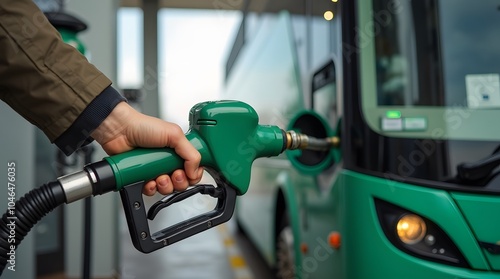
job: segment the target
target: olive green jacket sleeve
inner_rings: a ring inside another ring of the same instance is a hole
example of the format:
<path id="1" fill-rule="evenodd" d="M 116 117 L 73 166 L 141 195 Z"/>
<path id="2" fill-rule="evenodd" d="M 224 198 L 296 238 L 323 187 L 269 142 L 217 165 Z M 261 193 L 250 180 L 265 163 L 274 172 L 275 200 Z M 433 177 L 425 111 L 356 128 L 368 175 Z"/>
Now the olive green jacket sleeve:
<path id="1" fill-rule="evenodd" d="M 41 129 L 46 135 L 53 142 L 67 130 L 91 102 L 102 92 L 111 85 L 111 81 L 106 77 L 91 64 L 77 50 L 63 42 L 58 32 L 48 21 L 32 0 L 0 0 L 0 98 L 26 119 Z"/>

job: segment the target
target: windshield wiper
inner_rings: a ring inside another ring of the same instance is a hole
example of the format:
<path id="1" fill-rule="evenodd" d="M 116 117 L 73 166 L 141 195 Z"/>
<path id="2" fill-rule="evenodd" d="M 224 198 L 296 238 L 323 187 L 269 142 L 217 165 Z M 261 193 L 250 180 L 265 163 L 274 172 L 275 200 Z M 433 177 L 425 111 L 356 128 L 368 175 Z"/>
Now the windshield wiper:
<path id="1" fill-rule="evenodd" d="M 462 163 L 457 166 L 457 178 L 461 181 L 470 184 L 476 183 L 480 185 L 484 185 L 495 176 L 500 173 L 500 172 L 492 173 L 500 164 L 500 145 L 491 155 L 478 161 L 470 163 Z"/>

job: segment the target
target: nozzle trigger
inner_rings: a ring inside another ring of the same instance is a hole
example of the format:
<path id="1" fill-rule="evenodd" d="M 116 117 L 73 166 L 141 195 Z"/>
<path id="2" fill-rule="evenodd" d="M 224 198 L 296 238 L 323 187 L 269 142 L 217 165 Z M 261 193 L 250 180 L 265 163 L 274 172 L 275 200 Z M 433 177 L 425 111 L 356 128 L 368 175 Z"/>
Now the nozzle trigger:
<path id="1" fill-rule="evenodd" d="M 209 195 L 215 198 L 223 197 L 224 192 L 220 189 L 213 186 L 209 184 L 199 184 L 192 188 L 187 190 L 170 195 L 166 196 L 152 205 L 148 211 L 148 219 L 153 220 L 158 213 L 163 209 L 173 204 L 181 201 L 185 199 L 198 193 L 205 195 Z"/>
<path id="2" fill-rule="evenodd" d="M 157 202 L 149 208 L 147 215 L 142 194 L 144 182 L 139 182 L 125 186 L 120 192 L 122 202 L 126 216 L 128 226 L 130 235 L 135 248 L 144 253 L 149 253 L 211 228 L 227 221 L 231 218 L 234 211 L 237 193 L 234 187 L 220 179 L 216 179 L 218 187 L 211 185 L 200 185 L 164 198 Z M 197 193 L 207 194 L 217 199 L 217 204 L 213 210 L 207 212 L 173 225 L 157 232 L 151 233 L 149 226 L 148 219 L 153 220 L 159 211 L 175 203 L 179 202 Z"/>

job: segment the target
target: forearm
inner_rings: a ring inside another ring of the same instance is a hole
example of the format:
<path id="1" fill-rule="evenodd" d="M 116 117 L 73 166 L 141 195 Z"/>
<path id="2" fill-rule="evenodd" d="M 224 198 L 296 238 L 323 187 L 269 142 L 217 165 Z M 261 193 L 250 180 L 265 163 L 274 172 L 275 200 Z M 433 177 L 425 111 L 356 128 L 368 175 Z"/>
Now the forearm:
<path id="1" fill-rule="evenodd" d="M 110 86 L 100 94 L 82 111 L 69 128 L 62 133 L 54 142 L 67 156 L 72 153 L 77 149 L 93 140 L 94 130 L 98 128 L 108 117 L 119 103 L 125 100 L 115 89 Z"/>

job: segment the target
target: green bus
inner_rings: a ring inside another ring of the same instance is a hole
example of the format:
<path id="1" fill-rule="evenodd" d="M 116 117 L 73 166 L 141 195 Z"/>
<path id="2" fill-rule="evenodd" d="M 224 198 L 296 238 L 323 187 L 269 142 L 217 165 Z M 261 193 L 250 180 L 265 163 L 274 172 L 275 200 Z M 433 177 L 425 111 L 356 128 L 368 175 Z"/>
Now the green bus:
<path id="1" fill-rule="evenodd" d="M 238 224 L 280 278 L 347 278 L 351 279 L 398 278 L 500 278 L 500 174 L 500 107 L 500 2 L 496 0 L 467 1 L 463 0 L 276 0 L 272 1 L 246 1 L 241 25 L 227 62 L 224 98 L 242 100 L 253 106 L 260 116 L 260 123 L 277 125 L 318 137 L 330 137 L 336 144 L 330 151 L 295 151 L 276 158 L 259 159 L 253 164 L 250 190 L 238 200 L 236 215 Z"/>

